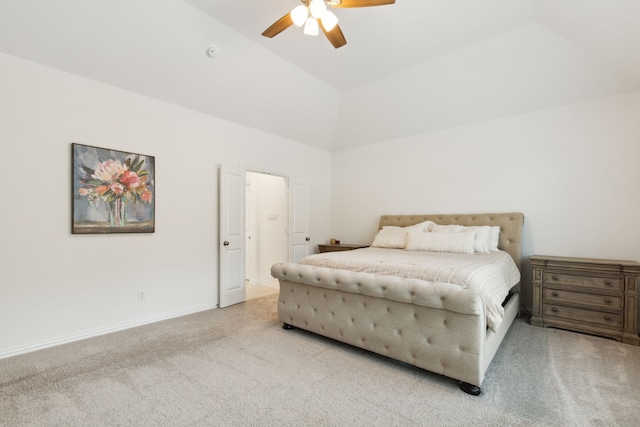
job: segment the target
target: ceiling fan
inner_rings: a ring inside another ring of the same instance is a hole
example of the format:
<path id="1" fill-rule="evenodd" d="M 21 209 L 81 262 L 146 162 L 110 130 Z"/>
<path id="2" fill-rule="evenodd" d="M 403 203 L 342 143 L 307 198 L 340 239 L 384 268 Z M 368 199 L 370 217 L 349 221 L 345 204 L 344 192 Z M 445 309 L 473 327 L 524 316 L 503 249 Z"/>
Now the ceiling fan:
<path id="1" fill-rule="evenodd" d="M 327 5 L 337 8 L 349 8 L 368 7 L 394 4 L 396 0 L 300 0 L 304 4 L 298 6 L 278 20 L 261 34 L 266 37 L 271 38 L 277 35 L 294 24 L 299 27 L 304 26 L 304 34 L 317 36 L 320 28 L 330 42 L 336 49 L 346 45 L 346 40 L 338 24 L 338 19 L 335 14 L 327 9 Z"/>

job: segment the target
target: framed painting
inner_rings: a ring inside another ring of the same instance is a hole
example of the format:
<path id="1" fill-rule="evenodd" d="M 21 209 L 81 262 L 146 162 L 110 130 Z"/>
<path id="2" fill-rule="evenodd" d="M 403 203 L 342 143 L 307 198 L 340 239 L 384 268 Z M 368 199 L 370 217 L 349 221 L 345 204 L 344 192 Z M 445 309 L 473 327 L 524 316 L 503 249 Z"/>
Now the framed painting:
<path id="1" fill-rule="evenodd" d="M 72 143 L 72 234 L 143 233 L 153 233 L 155 229 L 155 158 L 152 156 Z"/>

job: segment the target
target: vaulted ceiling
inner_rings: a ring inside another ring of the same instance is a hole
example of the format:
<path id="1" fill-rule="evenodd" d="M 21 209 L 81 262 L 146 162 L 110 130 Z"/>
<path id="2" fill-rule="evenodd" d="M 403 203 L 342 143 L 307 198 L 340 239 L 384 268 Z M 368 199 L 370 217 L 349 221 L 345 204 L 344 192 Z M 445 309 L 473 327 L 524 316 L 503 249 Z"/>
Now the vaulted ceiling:
<path id="1" fill-rule="evenodd" d="M 352 9 L 335 9 L 348 44 L 336 51 L 323 36 L 306 36 L 295 26 L 270 40 L 260 35 L 269 25 L 299 4 L 299 0 L 103 0 L 3 0 L 0 4 L 0 52 L 45 65 L 326 150 L 338 150 L 518 114 L 640 90 L 640 2 L 634 0 L 397 0 L 394 5 Z M 218 48 L 217 58 L 212 59 L 205 53 L 212 44 Z"/>

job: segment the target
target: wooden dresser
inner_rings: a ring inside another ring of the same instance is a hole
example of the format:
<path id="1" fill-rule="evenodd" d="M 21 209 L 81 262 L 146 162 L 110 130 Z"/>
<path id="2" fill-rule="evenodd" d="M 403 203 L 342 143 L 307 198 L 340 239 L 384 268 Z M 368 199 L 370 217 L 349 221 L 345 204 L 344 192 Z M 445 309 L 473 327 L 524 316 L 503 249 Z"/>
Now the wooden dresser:
<path id="1" fill-rule="evenodd" d="M 533 309 L 531 324 L 544 327 L 551 326 L 615 339 L 627 344 L 640 345 L 640 339 L 637 332 L 637 303 L 640 272 L 640 262 L 630 261 L 544 256 L 531 256 L 533 275 Z"/>

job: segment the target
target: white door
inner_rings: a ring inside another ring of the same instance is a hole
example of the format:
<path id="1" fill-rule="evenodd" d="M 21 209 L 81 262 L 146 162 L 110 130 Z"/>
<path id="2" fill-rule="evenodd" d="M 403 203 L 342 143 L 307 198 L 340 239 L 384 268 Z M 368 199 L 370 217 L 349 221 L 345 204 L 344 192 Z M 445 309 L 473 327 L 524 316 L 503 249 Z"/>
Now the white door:
<path id="1" fill-rule="evenodd" d="M 289 262 L 297 262 L 310 253 L 310 212 L 309 189 L 308 179 L 300 178 L 289 178 Z"/>
<path id="2" fill-rule="evenodd" d="M 225 307 L 242 302 L 246 300 L 245 267 L 246 260 L 245 241 L 245 226 L 246 222 L 245 213 L 245 173 L 243 169 L 222 165 L 220 169 L 219 232 L 220 239 L 219 246 L 219 307 Z"/>
<path id="3" fill-rule="evenodd" d="M 258 284 L 258 281 L 254 279 L 254 269 L 256 258 L 255 253 L 255 249 L 253 245 L 255 230 L 255 225 L 256 221 L 255 214 L 255 208 L 254 197 L 252 173 L 248 171 L 245 176 L 246 182 L 246 204 L 245 208 L 246 212 L 246 256 L 245 260 L 246 268 L 246 284 Z"/>

